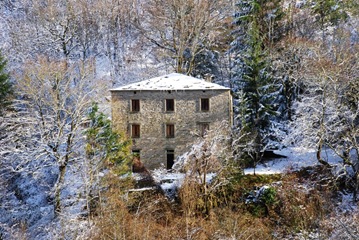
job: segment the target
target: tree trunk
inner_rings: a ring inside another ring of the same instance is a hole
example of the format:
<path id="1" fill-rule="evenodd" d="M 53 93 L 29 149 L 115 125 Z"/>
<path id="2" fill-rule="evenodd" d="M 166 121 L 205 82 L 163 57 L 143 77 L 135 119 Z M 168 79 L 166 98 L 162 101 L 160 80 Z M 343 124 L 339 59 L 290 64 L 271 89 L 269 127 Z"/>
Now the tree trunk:
<path id="1" fill-rule="evenodd" d="M 354 174 L 353 179 L 353 202 L 357 202 L 358 185 L 358 176 L 359 172 L 358 171 Z"/>
<path id="2" fill-rule="evenodd" d="M 60 163 L 59 170 L 59 176 L 56 187 L 55 192 L 55 205 L 54 209 L 55 215 L 58 215 L 61 211 L 61 189 L 64 182 L 65 175 L 67 167 L 69 162 L 70 157 L 70 153 L 72 142 L 73 133 L 71 132 L 67 137 L 66 145 L 67 143 L 66 152 L 66 156 L 65 154 L 63 163 Z M 73 123 L 71 123 L 71 130 L 72 132 L 73 131 L 74 127 Z"/>
<path id="3" fill-rule="evenodd" d="M 323 140 L 321 139 L 318 144 L 318 147 L 316 155 L 317 157 L 318 162 L 322 164 L 327 167 L 330 167 L 331 165 L 323 159 L 322 160 L 321 153 L 323 144 Z"/>
<path id="4" fill-rule="evenodd" d="M 65 163 L 59 166 L 59 176 L 56 187 L 55 192 L 55 205 L 54 209 L 55 215 L 58 215 L 61 211 L 61 192 L 62 184 L 63 184 L 66 171 L 66 167 Z"/>

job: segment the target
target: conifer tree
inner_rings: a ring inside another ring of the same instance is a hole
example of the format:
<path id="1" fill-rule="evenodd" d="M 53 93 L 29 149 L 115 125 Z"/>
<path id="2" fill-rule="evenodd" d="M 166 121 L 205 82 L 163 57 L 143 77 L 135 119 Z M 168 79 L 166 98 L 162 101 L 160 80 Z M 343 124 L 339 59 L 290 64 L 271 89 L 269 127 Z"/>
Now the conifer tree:
<path id="1" fill-rule="evenodd" d="M 348 15 L 345 11 L 345 6 L 344 2 L 340 1 L 332 0 L 313 0 L 309 2 L 309 3 L 313 14 L 316 15 L 316 18 L 322 32 L 322 38 L 323 44 L 325 41 L 325 30 L 326 30 L 328 26 L 333 26 L 337 25 L 342 21 L 346 21 L 348 17 Z"/>
<path id="2" fill-rule="evenodd" d="M 122 173 L 128 171 L 128 164 L 130 157 L 130 147 L 131 143 L 130 140 L 125 139 L 124 134 L 122 135 L 116 132 L 112 128 L 111 121 L 102 113 L 98 111 L 98 105 L 94 103 L 88 116 L 90 121 L 90 125 L 86 132 L 87 139 L 86 148 L 86 153 L 89 158 L 96 159 L 97 163 L 95 164 L 98 166 L 106 164 L 104 161 L 115 166 L 115 170 L 119 173 Z"/>
<path id="3" fill-rule="evenodd" d="M 106 117 L 106 115 L 99 111 L 97 103 L 93 103 L 91 110 L 88 115 L 89 121 L 89 126 L 86 131 L 86 154 L 88 162 L 87 166 L 88 184 L 86 188 L 87 209 L 88 209 L 90 213 L 93 213 L 98 203 L 98 199 L 100 198 L 101 186 L 101 178 L 99 173 L 110 166 L 111 171 L 116 174 L 125 174 L 130 170 L 129 165 L 131 157 L 130 150 L 131 142 L 124 137 L 124 133 L 123 135 L 116 132 L 112 129 L 111 120 Z"/>
<path id="4" fill-rule="evenodd" d="M 236 15 L 236 23 L 238 26 L 236 39 L 232 44 L 232 50 L 235 55 L 234 77 L 232 80 L 232 84 L 235 95 L 241 101 L 236 101 L 236 118 L 242 141 L 246 141 L 246 145 L 236 141 L 236 143 L 244 147 L 237 149 L 237 153 L 245 154 L 254 165 L 261 160 L 261 155 L 271 142 L 269 133 L 270 122 L 276 111 L 276 105 L 275 103 L 278 87 L 271 75 L 271 70 L 265 46 L 268 41 L 268 33 L 265 29 L 265 22 L 263 22 L 263 17 L 268 9 L 262 8 L 266 5 L 267 1 L 263 0 L 243 0 L 238 3 L 239 11 Z"/>
<path id="5" fill-rule="evenodd" d="M 0 114 L 4 107 L 8 106 L 10 102 L 9 99 L 9 98 L 13 91 L 11 82 L 10 81 L 9 76 L 5 71 L 6 65 L 7 63 L 2 54 L 0 50 Z"/>

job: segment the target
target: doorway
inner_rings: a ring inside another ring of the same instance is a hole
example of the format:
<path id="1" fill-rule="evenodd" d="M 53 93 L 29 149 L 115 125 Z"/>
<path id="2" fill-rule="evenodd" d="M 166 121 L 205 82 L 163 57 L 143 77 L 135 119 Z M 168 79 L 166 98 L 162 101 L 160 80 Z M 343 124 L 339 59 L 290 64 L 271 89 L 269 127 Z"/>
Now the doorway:
<path id="1" fill-rule="evenodd" d="M 166 150 L 167 160 L 167 169 L 172 169 L 172 167 L 174 163 L 174 150 Z"/>

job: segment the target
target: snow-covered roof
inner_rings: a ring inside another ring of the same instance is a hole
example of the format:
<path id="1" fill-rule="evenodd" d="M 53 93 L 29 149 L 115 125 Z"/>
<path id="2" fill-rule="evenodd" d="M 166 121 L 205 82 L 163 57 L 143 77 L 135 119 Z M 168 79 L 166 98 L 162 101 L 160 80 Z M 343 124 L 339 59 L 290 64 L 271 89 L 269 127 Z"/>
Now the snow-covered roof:
<path id="1" fill-rule="evenodd" d="M 204 80 L 181 74 L 177 73 L 173 73 L 158 77 L 131 84 L 116 88 L 110 90 L 113 91 L 117 91 L 140 90 L 204 90 L 208 89 L 215 90 L 229 90 L 229 88 L 213 83 L 208 82 Z"/>

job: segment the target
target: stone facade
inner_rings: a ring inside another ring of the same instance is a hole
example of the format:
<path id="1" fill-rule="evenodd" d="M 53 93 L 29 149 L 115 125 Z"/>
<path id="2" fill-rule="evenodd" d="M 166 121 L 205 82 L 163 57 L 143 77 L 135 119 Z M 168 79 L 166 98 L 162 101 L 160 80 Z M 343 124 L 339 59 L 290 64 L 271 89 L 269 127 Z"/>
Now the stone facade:
<path id="1" fill-rule="evenodd" d="M 216 87 L 199 89 L 194 89 L 190 87 L 183 89 L 174 87 L 162 89 L 163 86 L 152 89 L 141 88 L 140 84 L 135 88 L 127 88 L 125 87 L 111 90 L 112 112 L 112 120 L 116 128 L 126 132 L 133 138 L 133 151 L 139 153 L 141 160 L 148 169 L 152 169 L 157 168 L 163 165 L 170 169 L 173 163 L 173 159 L 189 150 L 191 146 L 198 136 L 202 135 L 204 130 L 213 126 L 218 122 L 227 121 L 232 124 L 232 98 L 229 89 L 220 86 Z M 176 78 L 183 75 L 176 74 Z M 200 79 L 206 85 L 207 83 Z"/>

